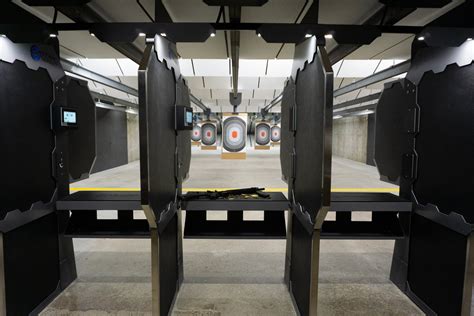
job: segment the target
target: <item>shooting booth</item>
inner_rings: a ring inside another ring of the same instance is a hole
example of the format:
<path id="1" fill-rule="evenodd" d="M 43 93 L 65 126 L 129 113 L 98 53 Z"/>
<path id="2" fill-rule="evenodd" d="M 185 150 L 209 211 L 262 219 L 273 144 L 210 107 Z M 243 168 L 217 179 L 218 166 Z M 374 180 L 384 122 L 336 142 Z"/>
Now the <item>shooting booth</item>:
<path id="1" fill-rule="evenodd" d="M 20 315 L 37 314 L 76 278 L 75 262 L 72 238 L 66 234 L 66 227 L 71 213 L 56 212 L 56 201 L 69 195 L 69 183 L 88 177 L 95 159 L 95 104 L 84 81 L 66 76 L 60 64 L 55 40 L 48 44 L 17 44 L 4 37 L 0 37 L 0 71 L 2 79 L 0 86 L 0 130 L 3 162 L 5 167 L 2 182 L 9 187 L 2 187 L 0 230 L 0 250 L 2 254 L 0 264 L 0 315 Z"/>

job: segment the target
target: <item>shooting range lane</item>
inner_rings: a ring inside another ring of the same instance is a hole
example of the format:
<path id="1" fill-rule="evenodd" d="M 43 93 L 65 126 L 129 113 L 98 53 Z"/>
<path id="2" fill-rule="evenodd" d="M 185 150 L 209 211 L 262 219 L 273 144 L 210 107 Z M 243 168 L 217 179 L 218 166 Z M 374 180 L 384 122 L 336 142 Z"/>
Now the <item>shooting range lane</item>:
<path id="1" fill-rule="evenodd" d="M 217 315 L 217 311 L 229 315 L 255 314 L 262 315 L 295 315 L 288 291 L 283 283 L 285 240 L 210 240 L 184 239 L 184 265 L 185 281 L 180 291 L 174 312 L 178 315 L 192 315 L 193 311 L 208 310 L 210 315 Z M 146 315 L 151 314 L 151 297 L 149 240 L 74 239 L 79 279 L 41 314 L 54 315 L 60 312 L 103 312 L 106 305 L 106 312 L 142 312 Z M 353 312 L 362 313 L 369 309 L 379 314 L 392 313 L 418 315 L 423 314 L 388 280 L 393 241 L 336 240 L 321 240 L 320 290 L 320 310 L 323 315 L 332 315 Z M 193 148 L 189 181 L 185 182 L 184 187 L 195 188 L 212 188 L 260 186 L 271 188 L 284 188 L 279 165 L 279 150 L 257 151 L 249 149 L 247 160 L 220 160 L 220 153 L 213 154 Z M 346 159 L 333 157 L 333 188 L 371 188 L 394 189 L 393 185 L 379 181 L 376 168 Z M 78 188 L 139 188 L 139 164 L 132 163 L 124 166 L 94 174 L 88 179 L 72 184 Z M 209 215 L 218 218 L 222 212 L 216 212 Z M 249 212 L 245 216 L 253 217 L 258 214 Z M 101 216 L 111 216 L 110 212 L 102 212 Z"/>

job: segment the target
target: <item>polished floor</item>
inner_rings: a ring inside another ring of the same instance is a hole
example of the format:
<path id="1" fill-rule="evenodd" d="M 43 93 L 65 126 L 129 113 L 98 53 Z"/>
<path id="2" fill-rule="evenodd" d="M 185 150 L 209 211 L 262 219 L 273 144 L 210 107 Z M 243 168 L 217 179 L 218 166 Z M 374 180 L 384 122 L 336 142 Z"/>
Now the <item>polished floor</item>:
<path id="1" fill-rule="evenodd" d="M 296 315 L 291 300 L 283 281 L 285 240 L 194 240 L 184 239 L 184 255 L 185 279 L 172 315 L 186 316 L 243 315 Z M 151 315 L 151 293 L 150 240 L 75 239 L 74 243 L 76 252 L 78 279 L 43 311 L 42 315 Z M 388 280 L 394 241 L 358 241 L 352 240 L 336 241 L 322 240 L 321 245 L 321 254 L 319 300 L 319 315 L 424 315 L 421 311 Z M 193 147 L 193 153 L 190 177 L 185 184 L 185 188 L 220 188 L 258 186 L 269 188 L 286 188 L 281 180 L 278 148 L 265 152 L 250 151 L 246 160 L 221 160 L 218 153 L 203 152 Z M 333 161 L 333 189 L 338 190 L 374 189 L 395 190 L 394 186 L 378 181 L 376 168 L 348 160 L 335 157 Z M 72 187 L 85 189 L 108 188 L 139 188 L 139 167 L 137 162 L 93 175 L 90 179 L 72 185 Z"/>

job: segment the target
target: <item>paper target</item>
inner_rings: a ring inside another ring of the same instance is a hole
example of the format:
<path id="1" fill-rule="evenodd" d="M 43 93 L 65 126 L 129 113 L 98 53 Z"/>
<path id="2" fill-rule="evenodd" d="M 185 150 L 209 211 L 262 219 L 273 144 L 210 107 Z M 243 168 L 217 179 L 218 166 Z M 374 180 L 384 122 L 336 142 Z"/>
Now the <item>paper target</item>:
<path id="1" fill-rule="evenodd" d="M 270 141 L 270 135 L 271 133 L 269 124 L 262 122 L 263 123 L 258 123 L 256 124 L 255 133 L 255 141 L 257 145 L 263 146 L 267 145 Z"/>
<path id="2" fill-rule="evenodd" d="M 201 126 L 198 125 L 194 125 L 191 136 L 192 141 L 193 141 L 197 142 L 201 140 Z"/>
<path id="3" fill-rule="evenodd" d="M 245 150 L 246 145 L 247 129 L 247 125 L 246 121 L 242 117 L 236 116 L 229 116 L 224 119 L 223 128 L 223 149 L 229 152 L 240 152 Z"/>
<path id="4" fill-rule="evenodd" d="M 203 123 L 201 126 L 201 141 L 203 145 L 210 146 L 214 146 L 216 142 L 216 136 L 217 130 L 216 125 L 210 122 L 206 122 L 208 123 Z"/>
<path id="5" fill-rule="evenodd" d="M 271 141 L 274 142 L 280 142 L 281 138 L 281 130 L 280 126 L 276 125 L 275 125 L 271 127 Z"/>

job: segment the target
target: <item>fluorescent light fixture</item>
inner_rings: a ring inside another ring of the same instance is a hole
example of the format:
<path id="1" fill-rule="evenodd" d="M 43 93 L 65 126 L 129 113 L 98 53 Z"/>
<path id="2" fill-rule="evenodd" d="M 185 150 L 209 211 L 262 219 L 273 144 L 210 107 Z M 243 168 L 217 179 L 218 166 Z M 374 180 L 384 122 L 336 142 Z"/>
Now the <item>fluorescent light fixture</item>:
<path id="1" fill-rule="evenodd" d="M 1 34 L 1 38 L 2 37 L 6 38 L 7 36 L 5 34 Z"/>
<path id="2" fill-rule="evenodd" d="M 425 39 L 425 37 L 424 36 L 420 36 L 416 39 L 419 41 L 424 41 Z"/>
<path id="3" fill-rule="evenodd" d="M 58 35 L 54 33 L 52 33 L 48 36 L 51 38 L 56 38 Z"/>
<path id="4" fill-rule="evenodd" d="M 131 114 L 135 114 L 134 115 L 138 114 L 138 111 L 135 110 L 131 108 L 126 108 L 128 109 L 124 112 Z"/>
<path id="5" fill-rule="evenodd" d="M 333 39 L 333 35 L 329 33 L 327 34 L 326 34 L 323 36 L 327 39 Z"/>
<path id="6" fill-rule="evenodd" d="M 467 38 L 467 41 L 472 41 L 474 39 L 472 38 Z"/>
<path id="7" fill-rule="evenodd" d="M 168 35 L 165 33 L 161 33 L 159 34 L 163 37 L 166 37 Z"/>
<path id="8" fill-rule="evenodd" d="M 214 32 L 210 34 L 211 37 L 215 37 L 216 36 L 216 32 L 215 34 Z"/>
<path id="9" fill-rule="evenodd" d="M 143 32 L 141 32 L 137 35 L 140 37 L 144 37 L 147 35 Z"/>
<path id="10" fill-rule="evenodd" d="M 310 38 L 314 35 L 310 34 L 307 34 L 306 33 L 305 38 Z"/>
<path id="11" fill-rule="evenodd" d="M 342 115 L 337 115 L 333 116 L 333 119 L 339 119 L 343 117 Z"/>
<path id="12" fill-rule="evenodd" d="M 362 111 L 354 113 L 354 115 L 359 116 L 371 114 L 375 113 L 374 112 L 373 110 L 365 110 L 363 111 Z"/>

